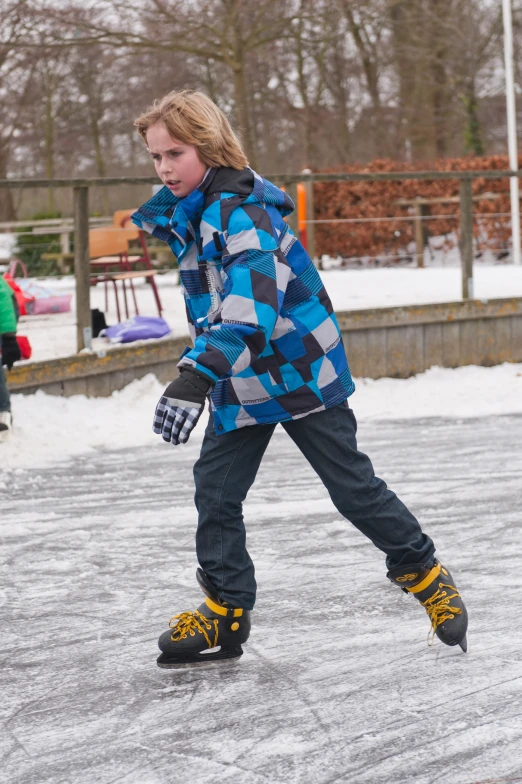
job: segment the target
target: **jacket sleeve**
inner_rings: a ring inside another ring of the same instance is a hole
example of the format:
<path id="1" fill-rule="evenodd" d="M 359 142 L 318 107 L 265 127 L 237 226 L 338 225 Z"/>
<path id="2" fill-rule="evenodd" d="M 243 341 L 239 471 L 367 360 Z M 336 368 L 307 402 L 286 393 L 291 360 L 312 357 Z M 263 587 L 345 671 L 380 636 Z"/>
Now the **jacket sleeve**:
<path id="1" fill-rule="evenodd" d="M 7 283 L 0 276 L 0 334 L 11 333 L 16 332 L 17 325 L 15 308 L 13 302 L 13 294 L 11 289 Z"/>
<path id="2" fill-rule="evenodd" d="M 254 205 L 245 205 L 237 208 L 231 213 L 225 235 L 226 245 L 222 257 L 224 280 L 224 297 L 221 309 L 210 328 L 196 338 L 194 347 L 180 360 L 179 367 L 189 365 L 216 381 L 221 377 L 236 374 L 248 368 L 265 350 L 276 326 L 290 274 L 290 268 L 281 252 L 268 215 L 262 207 Z"/>

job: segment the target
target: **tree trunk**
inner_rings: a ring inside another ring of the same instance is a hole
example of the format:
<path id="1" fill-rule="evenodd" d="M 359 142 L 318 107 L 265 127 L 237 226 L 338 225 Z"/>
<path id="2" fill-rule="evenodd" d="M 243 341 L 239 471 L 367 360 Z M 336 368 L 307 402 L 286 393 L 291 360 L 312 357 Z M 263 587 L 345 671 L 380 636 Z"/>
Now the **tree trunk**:
<path id="1" fill-rule="evenodd" d="M 475 90 L 474 80 L 470 80 L 466 93 L 463 97 L 463 101 L 466 109 L 466 115 L 467 119 L 464 134 L 465 147 L 466 151 L 478 156 L 484 155 L 486 151 L 482 131 L 478 114 L 478 101 Z"/>
<path id="2" fill-rule="evenodd" d="M 343 6 L 344 14 L 347 20 L 349 29 L 358 52 L 360 61 L 363 71 L 367 89 L 370 97 L 373 113 L 371 120 L 371 138 L 373 149 L 373 155 L 385 155 L 387 151 L 386 135 L 382 134 L 381 115 L 381 106 L 378 76 L 378 65 L 372 54 L 367 35 L 361 25 L 357 23 L 351 5 L 351 0 L 343 0 Z"/>
<path id="3" fill-rule="evenodd" d="M 91 131 L 93 142 L 95 155 L 96 171 L 98 176 L 102 177 L 106 177 L 106 172 L 101 141 L 101 137 L 99 125 L 99 117 L 95 107 L 89 96 L 89 108 Z M 105 215 L 109 215 L 110 210 L 107 190 L 105 187 L 101 189 L 102 204 L 102 208 Z"/>
<path id="4" fill-rule="evenodd" d="M 48 88 L 45 95 L 45 126 L 44 137 L 45 159 L 45 170 L 47 179 L 54 179 L 54 130 L 55 126 L 53 113 L 52 98 L 52 92 Z M 48 188 L 48 210 L 50 214 L 54 214 L 55 210 L 55 205 L 54 192 L 53 188 Z"/>
<path id="5" fill-rule="evenodd" d="M 237 60 L 233 70 L 234 78 L 234 96 L 237 120 L 244 148 L 250 164 L 255 169 L 257 164 L 256 146 L 254 142 L 248 107 L 248 93 L 246 85 L 245 62 L 242 52 L 238 55 L 241 59 Z"/>
<path id="6" fill-rule="evenodd" d="M 366 85 L 371 99 L 372 105 L 376 112 L 379 113 L 381 106 L 378 82 L 378 75 L 377 64 L 374 60 L 364 40 L 361 28 L 357 23 L 353 14 L 353 10 L 350 6 L 350 2 L 344 0 L 343 7 L 350 31 L 358 52 L 365 77 Z"/>
<path id="7" fill-rule="evenodd" d="M 304 71 L 304 56 L 301 37 L 302 30 L 300 27 L 297 39 L 297 73 L 298 77 L 297 82 L 300 96 L 303 107 L 302 114 L 304 121 L 303 146 L 301 156 L 302 156 L 301 167 L 306 168 L 311 166 L 312 154 L 312 133 L 311 110 L 309 103 L 307 90 L 306 77 Z"/>
<path id="8" fill-rule="evenodd" d="M 407 156 L 410 151 L 414 160 L 431 157 L 434 151 L 430 96 L 426 94 L 426 82 L 428 78 L 429 59 L 430 53 L 426 51 L 424 39 L 426 34 L 424 8 L 421 0 L 394 0 L 390 5 L 390 15 L 396 66 L 399 79 L 399 104 L 401 112 L 400 123 L 401 146 Z"/>
<path id="9" fill-rule="evenodd" d="M 431 68 L 433 125 L 436 157 L 444 157 L 447 153 L 448 124 L 447 99 L 447 81 L 446 70 L 448 51 L 446 41 L 446 37 L 443 32 L 445 19 L 447 15 L 447 0 L 431 0 L 434 20 L 431 24 Z"/>
<path id="10" fill-rule="evenodd" d="M 350 158 L 352 143 L 349 125 L 349 95 L 344 78 L 344 65 L 342 57 L 336 42 L 332 58 L 332 62 L 337 79 L 334 78 L 330 80 L 329 89 L 334 99 L 338 131 L 335 135 L 335 143 L 342 162 L 348 162 Z"/>
<path id="11" fill-rule="evenodd" d="M 240 129 L 244 148 L 250 164 L 253 168 L 257 167 L 257 152 L 250 118 L 248 94 L 246 79 L 246 60 L 242 42 L 242 27 L 238 6 L 233 15 L 233 41 L 234 59 L 233 63 L 234 95 L 236 116 Z"/>
<path id="12" fill-rule="evenodd" d="M 15 221 L 17 218 L 13 197 L 13 191 L 4 187 L 0 191 L 0 221 Z M 7 179 L 7 162 L 9 158 L 9 148 L 0 148 L 0 179 Z"/>
<path id="13" fill-rule="evenodd" d="M 408 111 L 408 107 L 413 88 L 412 81 L 412 69 L 405 44 L 406 32 L 408 25 L 407 5 L 405 0 L 399 0 L 391 4 L 390 11 L 390 16 L 393 39 L 394 56 L 399 83 L 398 95 L 400 115 L 399 131 L 401 146 L 407 158 L 409 154 L 408 148 L 411 143 L 411 118 Z"/>
<path id="14" fill-rule="evenodd" d="M 218 92 L 216 91 L 216 87 L 212 71 L 213 60 L 207 59 L 205 63 L 205 69 L 206 73 L 205 84 L 206 90 L 208 95 L 215 104 L 218 100 Z"/>

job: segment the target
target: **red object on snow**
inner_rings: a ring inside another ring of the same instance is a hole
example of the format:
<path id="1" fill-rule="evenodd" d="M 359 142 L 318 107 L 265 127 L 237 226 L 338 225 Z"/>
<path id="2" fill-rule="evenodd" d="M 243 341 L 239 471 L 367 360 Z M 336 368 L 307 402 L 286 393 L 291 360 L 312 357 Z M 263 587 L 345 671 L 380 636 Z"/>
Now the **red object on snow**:
<path id="1" fill-rule="evenodd" d="M 21 353 L 23 360 L 30 359 L 32 355 L 32 348 L 28 338 L 26 336 L 18 335 L 16 337 Z"/>
<path id="2" fill-rule="evenodd" d="M 4 274 L 4 278 L 13 291 L 16 299 L 20 315 L 36 315 L 67 312 L 71 310 L 72 294 L 59 294 L 45 288 L 27 277 L 27 270 L 23 262 L 15 259 L 11 264 L 8 272 Z M 18 265 L 22 268 L 23 276 L 15 280 L 15 275 Z"/>

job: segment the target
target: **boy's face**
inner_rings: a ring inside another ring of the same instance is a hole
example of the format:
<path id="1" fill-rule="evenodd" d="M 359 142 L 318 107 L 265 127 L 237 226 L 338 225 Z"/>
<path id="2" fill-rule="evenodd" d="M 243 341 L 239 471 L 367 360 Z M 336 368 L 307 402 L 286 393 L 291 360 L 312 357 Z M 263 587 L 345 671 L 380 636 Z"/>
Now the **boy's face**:
<path id="1" fill-rule="evenodd" d="M 154 162 L 157 174 L 165 185 L 178 197 L 184 198 L 201 183 L 208 167 L 200 161 L 195 147 L 178 141 L 171 137 L 164 123 L 158 122 L 151 126 L 146 133 L 146 139 L 149 152 Z"/>

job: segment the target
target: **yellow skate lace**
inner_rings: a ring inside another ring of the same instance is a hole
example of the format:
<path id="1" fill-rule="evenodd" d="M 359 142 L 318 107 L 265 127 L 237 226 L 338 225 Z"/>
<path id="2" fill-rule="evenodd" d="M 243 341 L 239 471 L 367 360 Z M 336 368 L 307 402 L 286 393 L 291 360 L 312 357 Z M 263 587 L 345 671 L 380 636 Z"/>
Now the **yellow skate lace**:
<path id="1" fill-rule="evenodd" d="M 177 642 L 186 638 L 188 634 L 194 637 L 196 630 L 203 635 L 209 648 L 216 647 L 218 638 L 218 619 L 209 619 L 196 609 L 195 611 L 182 613 L 172 617 L 169 622 L 169 627 L 174 628 L 171 637 L 172 642 Z M 212 641 L 207 632 L 211 630 L 214 627 L 214 640 Z"/>
<path id="2" fill-rule="evenodd" d="M 455 598 L 461 598 L 457 589 L 449 584 L 439 583 L 439 587 L 434 594 L 422 603 L 426 610 L 431 622 L 431 628 L 428 634 L 428 644 L 433 645 L 436 629 L 443 623 L 448 620 L 453 619 L 455 614 L 461 614 L 461 609 L 450 604 L 451 600 Z M 449 594 L 442 588 L 447 588 L 454 592 Z"/>

